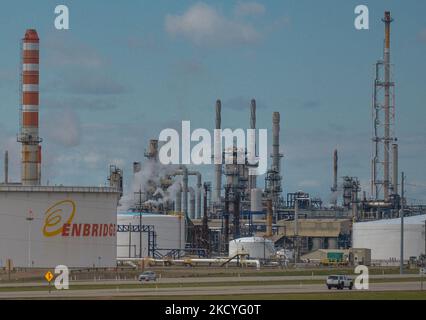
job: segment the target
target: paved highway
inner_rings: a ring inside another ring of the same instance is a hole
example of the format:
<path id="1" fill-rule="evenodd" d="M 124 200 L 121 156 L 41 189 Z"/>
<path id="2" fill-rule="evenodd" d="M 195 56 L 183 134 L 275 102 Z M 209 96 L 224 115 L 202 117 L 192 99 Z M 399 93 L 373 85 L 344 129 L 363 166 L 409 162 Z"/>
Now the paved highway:
<path id="1" fill-rule="evenodd" d="M 37 298 L 41 299 L 50 298 L 91 298 L 96 299 L 103 298 L 126 297 L 132 297 L 157 296 L 159 299 L 162 296 L 177 296 L 194 295 L 201 296 L 220 295 L 259 294 L 294 293 L 310 293 L 326 292 L 330 294 L 338 294 L 343 291 L 339 290 L 328 290 L 324 284 L 303 284 L 299 285 L 273 285 L 263 286 L 259 285 L 198 287 L 170 288 L 143 288 L 143 287 L 132 289 L 108 289 L 86 290 L 65 290 L 57 291 L 53 289 L 51 293 L 47 291 L 28 291 L 6 292 L 0 292 L 0 299 L 32 299 Z M 386 283 L 376 283 L 370 284 L 370 291 L 397 291 L 420 290 L 420 286 L 419 282 L 390 282 Z"/>
<path id="2" fill-rule="evenodd" d="M 159 278 L 156 283 L 164 284 L 187 283 L 202 283 L 225 282 L 227 283 L 232 282 L 240 282 L 251 281 L 253 282 L 260 281 L 264 282 L 279 281 L 315 280 L 325 280 L 327 276 L 323 275 L 312 276 L 245 276 L 237 277 L 239 276 L 225 277 L 197 277 L 175 278 Z M 136 279 L 128 280 L 108 280 L 74 281 L 71 278 L 70 285 L 106 285 L 133 284 L 138 283 Z M 390 274 L 386 275 L 370 275 L 370 279 L 390 279 L 413 278 L 420 278 L 419 274 L 406 274 L 402 275 L 398 274 Z M 0 287 L 13 287 L 36 286 L 48 286 L 47 282 L 43 280 L 39 282 L 7 283 L 1 283 Z"/>

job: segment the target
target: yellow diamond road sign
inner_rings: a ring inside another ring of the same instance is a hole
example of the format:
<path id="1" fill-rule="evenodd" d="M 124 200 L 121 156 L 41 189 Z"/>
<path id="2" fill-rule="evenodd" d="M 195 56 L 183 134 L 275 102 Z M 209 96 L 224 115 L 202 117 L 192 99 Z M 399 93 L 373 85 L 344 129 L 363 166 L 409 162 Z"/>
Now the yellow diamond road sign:
<path id="1" fill-rule="evenodd" d="M 44 276 L 47 281 L 50 282 L 51 282 L 51 281 L 54 277 L 55 276 L 51 273 L 53 272 L 47 271 L 49 272 L 46 272 Z"/>

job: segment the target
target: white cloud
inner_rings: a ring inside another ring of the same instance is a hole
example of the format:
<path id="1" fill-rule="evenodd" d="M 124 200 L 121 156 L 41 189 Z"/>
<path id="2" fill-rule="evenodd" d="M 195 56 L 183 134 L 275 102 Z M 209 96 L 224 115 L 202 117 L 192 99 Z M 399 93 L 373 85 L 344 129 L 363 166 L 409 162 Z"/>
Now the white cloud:
<path id="1" fill-rule="evenodd" d="M 245 2 L 239 1 L 236 6 L 235 9 L 235 14 L 239 16 L 260 15 L 264 14 L 266 10 L 264 6 L 261 4 L 253 1 Z"/>
<path id="2" fill-rule="evenodd" d="M 60 66 L 62 67 L 66 66 L 73 67 L 77 66 L 89 68 L 99 68 L 105 65 L 105 61 L 95 49 L 89 45 L 69 36 L 65 37 L 56 33 L 47 35 L 43 45 L 47 55 L 46 64 L 56 67 Z"/>
<path id="3" fill-rule="evenodd" d="M 46 129 L 46 137 L 48 141 L 52 141 L 62 146 L 68 147 L 72 147 L 77 146 L 80 142 L 80 137 L 81 129 L 80 120 L 77 114 L 70 108 L 67 108 L 60 112 L 51 112 L 48 116 L 44 125 Z"/>
<path id="4" fill-rule="evenodd" d="M 189 40 L 197 45 L 203 45 L 212 46 L 234 44 L 248 44 L 253 43 L 259 40 L 261 36 L 259 32 L 255 30 L 253 26 L 221 15 L 215 8 L 203 3 L 198 3 L 190 7 L 183 15 L 167 15 L 165 19 L 165 28 L 168 33 L 173 36 L 180 36 Z"/>

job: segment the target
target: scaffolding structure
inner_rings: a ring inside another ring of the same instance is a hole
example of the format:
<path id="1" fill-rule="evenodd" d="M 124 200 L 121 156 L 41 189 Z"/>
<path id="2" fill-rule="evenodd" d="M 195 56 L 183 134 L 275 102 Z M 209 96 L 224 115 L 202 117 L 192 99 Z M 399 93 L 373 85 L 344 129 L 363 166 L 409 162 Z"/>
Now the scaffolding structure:
<path id="1" fill-rule="evenodd" d="M 397 182 L 394 173 L 391 180 L 390 168 L 393 167 L 393 171 L 397 170 L 397 161 L 391 158 L 391 150 L 396 143 L 397 139 L 395 135 L 395 85 L 392 79 L 392 66 L 390 62 L 390 25 L 393 20 L 390 15 L 390 12 L 385 12 L 385 16 L 382 20 L 385 24 L 385 41 L 383 59 L 378 61 L 375 65 L 375 75 L 373 92 L 372 117 L 373 130 L 372 135 L 371 182 L 371 196 L 373 200 L 383 200 L 387 203 L 390 199 L 390 195 L 397 194 Z"/>

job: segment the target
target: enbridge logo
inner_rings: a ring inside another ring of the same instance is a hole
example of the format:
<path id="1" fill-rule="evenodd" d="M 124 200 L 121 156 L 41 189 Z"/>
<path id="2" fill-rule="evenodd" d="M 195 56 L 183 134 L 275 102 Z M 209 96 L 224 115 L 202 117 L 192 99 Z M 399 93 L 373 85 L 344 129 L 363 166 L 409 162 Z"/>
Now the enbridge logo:
<path id="1" fill-rule="evenodd" d="M 45 215 L 43 230 L 43 235 L 46 237 L 52 237 L 58 235 L 62 233 L 64 224 L 71 224 L 75 214 L 76 208 L 75 202 L 71 200 L 63 200 L 56 203 L 50 207 L 46 210 Z M 61 221 L 65 220 L 65 222 Z"/>
<path id="2" fill-rule="evenodd" d="M 44 220 L 44 224 L 42 230 L 44 237 L 54 237 L 59 235 L 63 237 L 111 237 L 116 235 L 116 225 L 112 223 L 108 224 L 96 223 L 77 223 L 73 222 L 76 215 L 76 205 L 74 201 L 68 199 L 57 202 L 46 210 Z"/>

